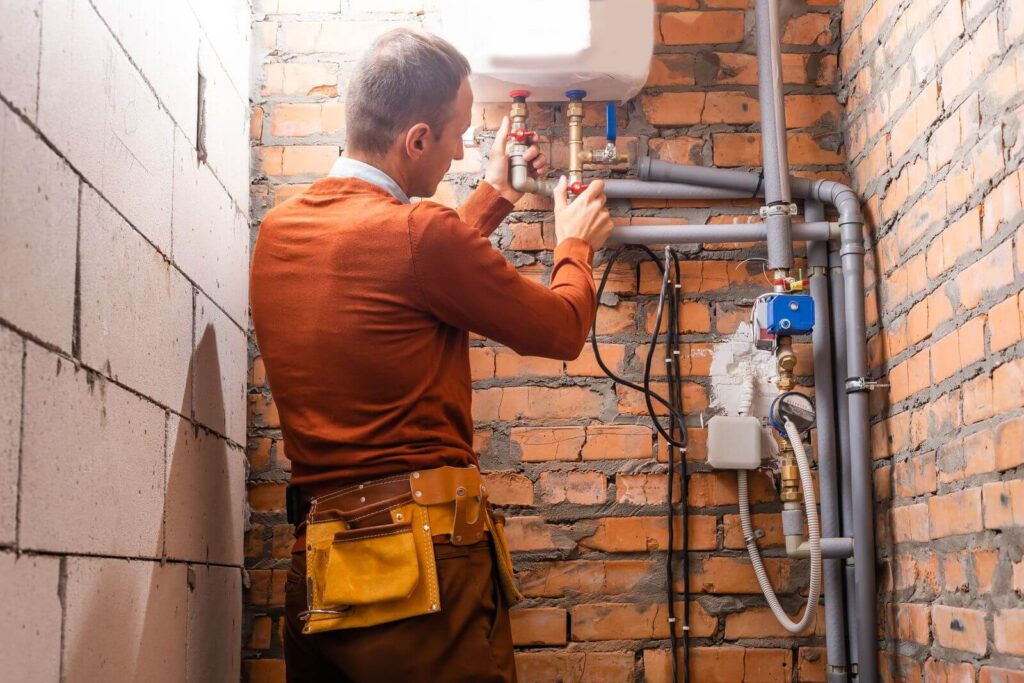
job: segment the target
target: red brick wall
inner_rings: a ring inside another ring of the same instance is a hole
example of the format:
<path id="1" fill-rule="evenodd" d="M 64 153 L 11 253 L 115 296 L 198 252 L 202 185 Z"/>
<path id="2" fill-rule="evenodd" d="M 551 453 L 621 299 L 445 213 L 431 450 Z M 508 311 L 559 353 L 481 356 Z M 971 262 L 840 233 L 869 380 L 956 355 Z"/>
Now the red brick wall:
<path id="1" fill-rule="evenodd" d="M 856 189 L 866 197 L 873 243 L 878 325 L 871 346 L 873 361 L 883 366 L 892 385 L 887 398 L 879 391 L 873 432 L 877 494 L 888 514 L 879 515 L 879 554 L 884 601 L 882 612 L 883 669 L 892 680 L 1020 681 L 1024 667 L 1024 559 L 1024 480 L 1024 347 L 1021 343 L 1024 320 L 1024 229 L 1021 224 L 1022 97 L 1024 15 L 1016 2 L 847 0 L 844 6 L 841 91 L 846 95 L 848 153 Z"/>
<path id="2" fill-rule="evenodd" d="M 521 681 L 667 681 L 669 658 L 664 591 L 666 464 L 638 394 L 616 388 L 600 372 L 589 349 L 571 363 L 522 357 L 480 338 L 472 350 L 478 447 L 494 500 L 509 516 L 509 533 L 527 600 L 513 620 Z M 711 472 L 706 466 L 699 415 L 714 400 L 710 359 L 749 314 L 752 297 L 766 288 L 760 265 L 742 260 L 764 254 L 743 244 L 694 249 L 685 263 L 683 324 L 689 356 L 685 401 L 692 420 L 690 466 L 693 667 L 696 681 L 824 681 L 822 618 L 806 637 L 791 638 L 778 626 L 761 597 L 739 534 L 734 474 Z M 270 0 L 257 7 L 256 39 L 262 70 L 254 89 L 254 225 L 268 206 L 287 198 L 326 171 L 344 143 L 344 83 L 358 50 L 383 29 L 403 22 L 430 26 L 435 16 L 421 0 L 341 3 L 337 0 Z M 664 160 L 746 167 L 760 164 L 753 18 L 745 0 L 680 0 L 659 3 L 656 54 L 646 91 L 621 109 L 621 136 Z M 270 392 L 254 347 L 249 435 L 251 528 L 245 553 L 253 588 L 246 594 L 245 657 L 252 681 L 281 680 L 280 613 L 290 534 L 283 515 L 283 492 L 289 469 Z M 839 0 L 784 2 L 786 99 L 791 161 L 798 174 L 846 180 L 837 85 Z M 598 318 L 604 356 L 629 377 L 639 377 L 658 285 L 653 266 L 634 261 L 618 266 Z M 550 266 L 553 235 L 549 203 L 527 196 L 493 239 L 525 276 L 544 282 Z M 806 585 L 806 564 L 784 558 L 777 503 L 769 476 L 754 477 L 755 520 L 768 534 L 764 541 L 770 575 L 794 610 Z M 722 223 L 750 221 L 757 203 L 619 202 L 612 207 L 619 223 Z M 439 190 L 437 200 L 453 204 L 464 198 L 480 179 L 481 151 L 470 149 Z M 530 123 L 556 141 L 546 145 L 555 166 L 567 163 L 563 109 L 533 104 Z M 478 107 L 476 121 L 493 130 L 508 107 Z M 587 134 L 600 141 L 603 106 L 588 107 Z M 809 386 L 811 370 L 807 345 L 801 345 L 800 382 Z"/>

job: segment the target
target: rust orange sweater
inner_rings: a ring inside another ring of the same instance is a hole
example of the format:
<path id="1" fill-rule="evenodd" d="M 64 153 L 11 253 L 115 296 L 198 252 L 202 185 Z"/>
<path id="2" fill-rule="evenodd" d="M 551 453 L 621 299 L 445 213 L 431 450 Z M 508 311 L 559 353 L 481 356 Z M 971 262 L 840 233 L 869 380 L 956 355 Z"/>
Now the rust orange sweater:
<path id="1" fill-rule="evenodd" d="M 590 245 L 571 237 L 556 248 L 549 289 L 520 276 L 486 238 L 511 210 L 511 204 L 484 181 L 457 213 L 433 202 L 404 205 L 382 189 L 356 178 L 326 178 L 315 183 L 308 191 L 268 212 L 254 248 L 250 282 L 251 307 L 256 336 L 280 417 L 286 453 L 293 463 L 293 482 L 311 488 L 444 465 L 466 466 L 477 462 L 472 448 L 471 387 L 467 330 L 506 345 L 521 354 L 572 360 L 580 352 L 596 309 Z"/>

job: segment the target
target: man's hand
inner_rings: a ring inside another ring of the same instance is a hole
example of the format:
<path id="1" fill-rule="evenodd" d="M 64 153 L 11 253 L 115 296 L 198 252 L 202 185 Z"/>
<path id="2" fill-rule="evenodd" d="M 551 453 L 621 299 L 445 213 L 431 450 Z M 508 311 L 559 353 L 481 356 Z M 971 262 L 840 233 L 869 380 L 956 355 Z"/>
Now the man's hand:
<path id="1" fill-rule="evenodd" d="M 515 204 L 524 194 L 516 191 L 511 185 L 510 180 L 509 156 L 507 152 L 507 143 L 510 126 L 509 118 L 505 116 L 500 125 L 489 153 L 487 165 L 484 176 L 484 180 L 494 187 L 508 201 Z M 536 177 L 548 171 L 548 162 L 535 143 L 524 152 L 523 159 L 530 165 L 529 172 L 532 177 Z"/>
<path id="2" fill-rule="evenodd" d="M 566 177 L 562 176 L 554 190 L 554 215 L 556 239 L 559 244 L 568 237 L 576 237 L 589 243 L 595 251 L 600 249 L 605 243 L 613 227 L 613 223 L 609 213 L 605 206 L 606 200 L 603 181 L 599 179 L 591 180 L 585 190 L 570 204 L 568 200 L 568 185 Z"/>

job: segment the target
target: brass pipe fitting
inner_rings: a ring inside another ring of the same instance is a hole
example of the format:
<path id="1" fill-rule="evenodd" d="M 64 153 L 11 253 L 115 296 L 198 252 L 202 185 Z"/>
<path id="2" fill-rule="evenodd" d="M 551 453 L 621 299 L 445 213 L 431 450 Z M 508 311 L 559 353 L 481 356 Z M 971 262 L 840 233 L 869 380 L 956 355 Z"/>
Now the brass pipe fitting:
<path id="1" fill-rule="evenodd" d="M 569 137 L 568 141 L 569 153 L 568 181 L 570 186 L 576 183 L 581 183 L 583 178 L 583 123 L 584 109 L 583 102 L 578 100 L 571 100 L 567 107 L 567 114 L 569 130 Z"/>
<path id="2" fill-rule="evenodd" d="M 792 338 L 787 336 L 779 336 L 777 342 L 776 354 L 778 375 L 777 386 L 780 391 L 790 391 L 794 388 L 795 384 L 793 372 L 795 368 L 797 361 L 796 355 L 792 347 Z"/>
<path id="3" fill-rule="evenodd" d="M 785 502 L 800 502 L 802 498 L 800 487 L 800 474 L 792 446 L 784 437 L 779 444 L 781 462 L 780 471 L 780 501 Z"/>

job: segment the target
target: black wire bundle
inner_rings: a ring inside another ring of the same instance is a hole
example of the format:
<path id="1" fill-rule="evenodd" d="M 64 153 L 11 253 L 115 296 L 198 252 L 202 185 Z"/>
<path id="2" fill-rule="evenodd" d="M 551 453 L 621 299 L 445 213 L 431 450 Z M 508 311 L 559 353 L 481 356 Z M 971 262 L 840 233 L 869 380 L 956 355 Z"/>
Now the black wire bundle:
<path id="1" fill-rule="evenodd" d="M 681 273 L 678 255 L 667 246 L 663 263 L 647 246 L 635 245 L 657 265 L 662 275 L 662 280 L 653 330 L 644 365 L 643 384 L 639 385 L 617 375 L 608 368 L 601 357 L 597 340 L 596 319 L 591 334 L 591 342 L 597 364 L 615 382 L 644 394 L 647 411 L 657 431 L 666 441 L 668 445 L 667 521 L 668 527 L 668 544 L 666 561 L 668 617 L 671 648 L 673 681 L 689 683 L 689 634 L 688 621 L 689 587 L 687 496 L 687 479 L 684 455 L 688 440 L 683 418 L 682 377 L 680 339 Z M 679 464 L 683 587 L 682 646 L 684 654 L 683 679 L 679 675 L 679 647 L 676 625 L 674 579 L 674 530 L 677 507 L 673 501 L 675 469 L 677 459 Z M 666 351 L 665 355 L 668 400 L 651 389 L 653 359 L 666 309 L 668 329 L 665 335 Z M 610 274 L 615 263 L 627 249 L 623 248 L 612 253 L 608 261 L 597 292 L 598 302 L 602 297 Z M 667 432 L 655 411 L 655 401 L 668 410 L 670 423 Z"/>

